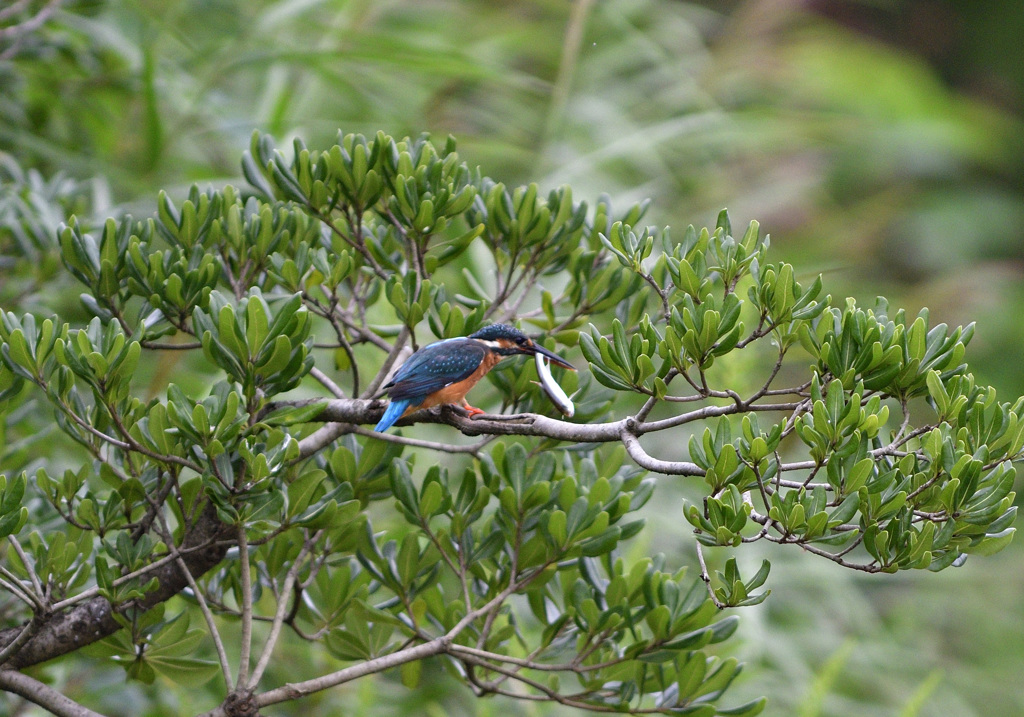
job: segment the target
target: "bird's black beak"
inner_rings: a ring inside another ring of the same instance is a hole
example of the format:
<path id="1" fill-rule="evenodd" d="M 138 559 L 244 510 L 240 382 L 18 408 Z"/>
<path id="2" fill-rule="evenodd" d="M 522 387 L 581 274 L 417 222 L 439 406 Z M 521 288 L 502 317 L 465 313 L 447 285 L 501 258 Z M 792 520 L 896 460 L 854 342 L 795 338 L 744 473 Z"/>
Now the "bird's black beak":
<path id="1" fill-rule="evenodd" d="M 531 354 L 540 354 L 549 359 L 550 363 L 572 370 L 576 370 L 574 366 L 556 354 L 548 350 L 534 342 L 525 348 L 525 353 Z"/>

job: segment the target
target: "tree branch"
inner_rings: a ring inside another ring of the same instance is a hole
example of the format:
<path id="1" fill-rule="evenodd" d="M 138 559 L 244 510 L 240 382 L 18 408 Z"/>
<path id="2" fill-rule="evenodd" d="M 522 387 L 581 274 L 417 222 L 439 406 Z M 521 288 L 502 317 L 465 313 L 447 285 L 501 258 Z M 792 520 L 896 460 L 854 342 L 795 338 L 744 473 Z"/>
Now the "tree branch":
<path id="1" fill-rule="evenodd" d="M 314 366 L 310 370 L 310 375 L 323 385 L 331 394 L 337 398 L 345 398 L 346 396 L 339 386 L 328 376 Z"/>
<path id="2" fill-rule="evenodd" d="M 251 690 L 257 686 L 270 660 L 288 610 L 289 596 L 292 591 L 301 569 L 305 563 L 306 558 L 321 533 L 319 531 L 306 541 L 287 573 L 285 581 L 279 596 L 277 609 L 274 616 L 271 628 L 256 666 L 252 672 L 247 687 Z M 300 596 L 296 595 L 295 600 L 299 600 Z"/>
<path id="3" fill-rule="evenodd" d="M 252 618 L 253 614 L 252 595 L 253 588 L 250 571 L 250 561 L 245 524 L 237 526 L 240 573 L 240 587 L 242 602 L 240 650 L 237 685 L 244 686 L 248 684 L 249 666 L 252 643 Z"/>
<path id="4" fill-rule="evenodd" d="M 704 419 L 753 411 L 792 411 L 797 404 L 790 403 L 753 405 L 732 403 L 724 406 L 708 406 L 657 421 L 639 421 L 632 417 L 610 422 L 583 424 L 532 414 L 501 415 L 487 414 L 470 419 L 458 409 L 444 406 L 419 412 L 397 424 L 401 426 L 419 422 L 451 425 L 467 435 L 507 435 L 534 436 L 575 443 L 602 443 L 619 441 L 624 429 L 636 436 L 667 429 Z M 383 414 L 386 405 L 383 401 L 363 399 L 337 399 L 324 402 L 324 410 L 312 420 L 338 423 L 365 424 L 376 423 Z M 325 436 L 332 435 L 331 441 L 343 433 L 345 429 L 322 429 L 299 442 L 301 456 L 307 457 L 324 446 Z M 286 402 L 268 404 L 268 411 L 284 405 L 293 405 Z"/>
<path id="5" fill-rule="evenodd" d="M 36 616 L 21 627 L 21 632 L 16 638 L 0 651 L 0 666 L 3 666 L 9 659 L 26 642 L 36 633 L 41 625 L 41 620 Z"/>
<path id="6" fill-rule="evenodd" d="M 107 599 L 97 595 L 76 605 L 67 611 L 58 612 L 46 617 L 38 631 L 11 658 L 8 664 L 11 668 L 19 669 L 44 662 L 77 650 L 115 633 L 123 627 L 112 617 L 112 606 Z M 202 575 L 222 561 L 228 546 L 220 541 L 232 534 L 218 519 L 214 508 L 208 504 L 203 513 L 186 535 L 180 550 L 192 575 Z M 187 580 L 173 561 L 150 573 L 159 580 L 159 586 L 135 604 L 144 609 L 166 601 L 179 592 L 187 585 Z M 0 631 L 0 651 L 23 634 L 24 626 L 17 626 Z"/>
<path id="7" fill-rule="evenodd" d="M 712 585 L 710 576 L 703 553 L 700 541 L 695 541 L 696 552 L 700 567 L 700 578 L 705 584 L 709 596 L 715 606 L 720 610 L 724 609 L 726 605 L 719 601 L 715 593 Z"/>
<path id="8" fill-rule="evenodd" d="M 403 326 L 377 374 L 362 394 L 363 399 L 373 396 L 378 390 L 390 373 L 401 352 L 405 349 L 406 344 L 411 334 L 407 326 Z"/>
<path id="9" fill-rule="evenodd" d="M 217 627 L 212 613 L 199 586 L 192 575 L 188 566 L 178 549 L 174 544 L 173 537 L 162 516 L 157 516 L 159 520 L 159 526 L 161 534 L 176 563 L 180 569 L 195 597 L 210 633 L 218 658 L 226 688 L 230 692 L 233 688 L 232 679 L 228 660 L 223 641 Z"/>
<path id="10" fill-rule="evenodd" d="M 70 699 L 53 688 L 27 675 L 16 671 L 4 669 L 0 671 L 0 689 L 16 694 L 60 717 L 103 717 L 103 715 L 87 708 Z"/>
<path id="11" fill-rule="evenodd" d="M 620 437 L 629 455 L 637 465 L 648 470 L 668 475 L 703 476 L 704 472 L 701 468 L 692 462 L 676 461 L 664 461 L 652 457 L 641 447 L 637 437 L 627 430 L 623 430 Z"/>

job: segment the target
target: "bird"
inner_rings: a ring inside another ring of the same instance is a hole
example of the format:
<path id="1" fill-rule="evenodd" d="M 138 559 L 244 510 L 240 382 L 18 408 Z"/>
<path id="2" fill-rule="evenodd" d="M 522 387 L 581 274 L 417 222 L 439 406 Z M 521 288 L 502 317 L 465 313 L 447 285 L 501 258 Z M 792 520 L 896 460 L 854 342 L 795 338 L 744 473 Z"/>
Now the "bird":
<path id="1" fill-rule="evenodd" d="M 505 324 L 491 324 L 466 337 L 450 338 L 430 344 L 414 352 L 383 388 L 392 400 L 374 430 L 384 432 L 400 419 L 416 411 L 444 404 L 461 404 L 471 416 L 486 413 L 466 402 L 465 396 L 472 387 L 504 358 L 520 354 L 531 355 L 541 354 L 557 365 L 574 370 L 572 365 L 554 353 L 537 344 L 519 329 Z"/>

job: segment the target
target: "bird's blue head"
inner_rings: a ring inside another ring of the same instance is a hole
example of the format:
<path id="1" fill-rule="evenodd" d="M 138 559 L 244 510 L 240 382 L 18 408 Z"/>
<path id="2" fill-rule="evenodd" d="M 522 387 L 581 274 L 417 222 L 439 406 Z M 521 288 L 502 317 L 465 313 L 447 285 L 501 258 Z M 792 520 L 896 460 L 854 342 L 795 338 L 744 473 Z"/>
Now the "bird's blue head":
<path id="1" fill-rule="evenodd" d="M 477 340 L 487 345 L 490 350 L 504 356 L 509 356 L 517 354 L 541 354 L 548 358 L 551 362 L 566 368 L 575 369 L 572 365 L 557 355 L 536 343 L 517 328 L 504 324 L 491 324 L 470 335 L 469 338 Z"/>
<path id="2" fill-rule="evenodd" d="M 468 337 L 487 342 L 498 342 L 503 340 L 518 345 L 527 345 L 531 340 L 520 330 L 512 326 L 498 323 L 485 326 Z"/>

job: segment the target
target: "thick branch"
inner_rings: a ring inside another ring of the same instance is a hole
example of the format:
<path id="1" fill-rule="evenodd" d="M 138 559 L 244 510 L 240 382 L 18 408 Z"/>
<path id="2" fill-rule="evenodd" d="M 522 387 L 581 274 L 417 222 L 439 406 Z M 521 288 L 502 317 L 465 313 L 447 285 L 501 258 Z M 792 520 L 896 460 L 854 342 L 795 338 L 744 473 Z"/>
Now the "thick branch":
<path id="1" fill-rule="evenodd" d="M 112 606 L 104 597 L 96 596 L 78 604 L 66 611 L 53 614 L 43 619 L 40 628 L 11 658 L 8 664 L 11 668 L 19 669 L 47 661 L 76 650 L 110 635 L 122 628 L 112 615 Z M 202 575 L 221 562 L 228 547 L 218 542 L 230 534 L 218 519 L 214 508 L 208 507 L 183 541 L 181 552 L 190 572 L 196 576 Z M 140 607 L 147 608 L 166 601 L 175 595 L 187 585 L 186 578 L 174 562 L 169 562 L 151 574 L 159 579 L 159 585 L 140 602 Z M 0 630 L 0 650 L 22 635 L 23 626 Z"/>
<path id="2" fill-rule="evenodd" d="M 695 421 L 749 411 L 780 411 L 793 410 L 795 403 L 757 405 L 732 403 L 724 406 L 708 406 L 657 421 L 639 421 L 632 417 L 604 423 L 578 424 L 534 414 L 500 415 L 487 414 L 470 419 L 458 410 L 445 407 L 418 412 L 397 425 L 408 425 L 415 422 L 448 424 L 468 435 L 512 435 L 544 437 L 574 443 L 599 443 L 619 441 L 624 430 L 636 436 L 671 428 Z M 373 424 L 380 420 L 386 405 L 383 401 L 362 399 L 337 399 L 324 402 L 324 410 L 313 420 L 352 424 Z M 300 442 L 300 454 L 305 457 L 311 455 L 345 431 L 325 427 Z M 272 410 L 280 404 L 272 404 L 267 410 Z"/>
<path id="3" fill-rule="evenodd" d="M 620 428 L 624 421 L 595 424 L 575 424 L 534 414 L 521 414 L 514 416 L 507 416 L 486 414 L 474 419 L 469 419 L 457 411 L 444 407 L 419 412 L 401 421 L 397 425 L 410 425 L 414 423 L 434 423 L 451 425 L 468 435 L 521 435 L 540 436 L 575 442 L 605 442 L 617 440 Z M 387 402 L 376 400 L 353 399 L 326 400 L 323 411 L 313 420 L 357 424 L 373 424 L 380 420 Z"/>

